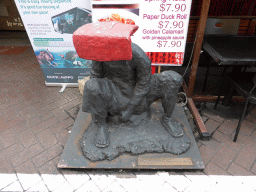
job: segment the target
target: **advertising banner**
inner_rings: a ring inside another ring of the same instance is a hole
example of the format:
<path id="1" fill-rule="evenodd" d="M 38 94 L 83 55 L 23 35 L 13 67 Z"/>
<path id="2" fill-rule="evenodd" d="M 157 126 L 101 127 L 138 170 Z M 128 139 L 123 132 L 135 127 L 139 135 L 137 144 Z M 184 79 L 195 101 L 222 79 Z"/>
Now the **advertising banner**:
<path id="1" fill-rule="evenodd" d="M 91 4 L 91 0 L 15 0 L 18 9 L 37 58 L 45 77 L 46 84 L 57 83 L 77 83 L 77 80 L 89 75 L 90 73 L 91 61 L 79 58 L 73 45 L 72 35 L 74 31 L 83 25 L 92 22 Z"/>
<path id="2" fill-rule="evenodd" d="M 188 28 L 191 5 L 192 0 L 99 0 L 92 0 L 92 8 L 93 22 L 110 21 L 119 21 L 124 23 L 135 24 L 139 26 L 138 30 L 132 37 L 132 41 L 140 46 L 145 51 L 152 61 L 152 65 L 168 65 L 181 66 L 183 63 L 183 59 L 185 48 Z"/>

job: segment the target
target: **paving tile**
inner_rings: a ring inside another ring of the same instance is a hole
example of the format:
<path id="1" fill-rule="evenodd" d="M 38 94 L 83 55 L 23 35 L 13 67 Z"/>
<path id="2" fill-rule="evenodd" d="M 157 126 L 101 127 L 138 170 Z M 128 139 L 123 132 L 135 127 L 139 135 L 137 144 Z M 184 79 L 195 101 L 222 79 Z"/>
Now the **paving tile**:
<path id="1" fill-rule="evenodd" d="M 38 183 L 27 190 L 27 192 L 33 192 L 37 191 L 44 192 L 48 192 L 49 191 L 43 181 L 42 181 Z"/>
<path id="2" fill-rule="evenodd" d="M 32 160 L 36 167 L 40 167 L 41 166 L 55 157 L 59 155 L 63 152 L 63 148 L 62 148 L 61 144 L 57 143 L 59 144 L 57 144 L 46 150 L 40 154 L 34 157 Z"/>
<path id="3" fill-rule="evenodd" d="M 57 140 L 53 134 L 49 129 L 46 129 L 36 134 L 38 139 L 42 144 L 45 149 L 46 149 L 56 144 L 57 142 Z"/>
<path id="4" fill-rule="evenodd" d="M 179 192 L 171 186 L 171 185 L 166 182 L 164 184 L 158 187 L 158 191 L 165 192 Z M 135 189 L 137 188 L 135 187 L 134 187 Z"/>
<path id="5" fill-rule="evenodd" d="M 50 127 L 50 130 L 55 134 L 64 129 L 68 127 L 69 127 L 74 124 L 74 120 L 71 118 L 67 118 L 69 119 L 66 119 L 62 121 L 57 123 L 53 126 Z"/>
<path id="6" fill-rule="evenodd" d="M 251 141 L 256 141 L 256 130 L 254 131 L 253 131 L 250 137 L 250 141 L 253 140 Z"/>
<path id="7" fill-rule="evenodd" d="M 252 192 L 256 191 L 255 180 L 255 176 L 236 176 L 236 178 L 235 176 L 236 180 L 242 180 L 243 187 L 242 190 L 247 191 L 254 191 Z"/>
<path id="8" fill-rule="evenodd" d="M 193 177 L 194 175 L 199 176 L 205 176 L 206 174 L 201 170 L 188 170 L 184 171 L 183 169 L 182 174 L 188 178 L 190 178 L 190 176 Z"/>
<path id="9" fill-rule="evenodd" d="M 79 105 L 76 106 L 67 110 L 66 112 L 74 119 L 76 119 L 76 117 L 79 111 L 80 107 Z M 82 104 L 82 99 L 81 102 Z"/>
<path id="10" fill-rule="evenodd" d="M 17 143 L 13 145 L 0 151 L 0 161 L 10 157 L 16 154 L 24 149 L 22 145 L 19 143 Z"/>
<path id="11" fill-rule="evenodd" d="M 45 184 L 49 190 L 49 191 L 53 191 L 60 186 L 66 182 L 65 178 L 61 175 L 44 174 L 43 174 L 41 176 Z"/>
<path id="12" fill-rule="evenodd" d="M 64 120 L 70 117 L 64 109 L 60 108 L 57 108 L 51 111 L 51 113 L 60 121 Z"/>
<path id="13" fill-rule="evenodd" d="M 6 187 L 1 190 L 3 191 L 23 191 L 23 190 L 20 183 L 17 181 L 15 181 L 15 182 Z"/>
<path id="14" fill-rule="evenodd" d="M 149 190 L 156 191 L 157 191 L 158 187 L 159 186 L 163 185 L 166 181 L 167 180 L 168 183 L 168 179 L 164 180 L 166 179 L 164 179 L 160 176 L 156 174 L 152 175 L 140 175 L 136 174 L 137 178 L 138 179 L 142 182 L 140 182 L 141 187 L 137 189 L 140 191 L 143 191 L 145 189 L 147 191 L 151 191 Z"/>
<path id="15" fill-rule="evenodd" d="M 69 101 L 71 101 L 77 99 L 77 96 L 73 93 L 70 91 L 65 91 L 62 93 L 60 94 L 67 99 Z"/>
<path id="16" fill-rule="evenodd" d="M 24 146 L 26 148 L 31 147 L 29 146 L 33 145 L 38 142 L 36 135 L 29 129 L 26 129 L 26 130 L 19 133 L 18 136 L 20 140 Z"/>
<path id="17" fill-rule="evenodd" d="M 211 161 L 223 169 L 226 170 L 235 157 L 238 153 L 239 151 L 233 149 L 228 147 L 228 146 L 223 145 L 222 147 L 213 158 Z"/>
<path id="18" fill-rule="evenodd" d="M 69 130 L 63 129 L 65 130 L 62 130 L 56 133 L 55 136 L 57 139 L 62 145 L 63 146 L 65 146 L 70 135 L 68 131 Z"/>
<path id="19" fill-rule="evenodd" d="M 8 120 L 4 117 L 2 116 L 1 116 L 0 117 L 0 125 L 5 122 Z"/>
<path id="20" fill-rule="evenodd" d="M 49 99 L 49 95 L 48 93 L 44 92 L 33 92 L 31 93 L 35 96 L 33 97 L 36 97 L 41 100 L 45 100 Z M 51 99 L 49 100 L 52 100 L 53 103 L 53 100 Z"/>
<path id="21" fill-rule="evenodd" d="M 120 184 L 115 181 L 114 182 L 110 184 L 107 188 L 102 191 L 105 192 L 110 192 L 108 191 L 117 192 L 125 192 L 126 190 L 121 186 L 120 185 Z"/>
<path id="22" fill-rule="evenodd" d="M 214 131 L 213 138 L 218 141 L 224 145 L 228 146 L 233 149 L 238 150 L 240 150 L 244 145 L 244 144 L 248 143 L 249 140 L 252 140 L 247 136 L 243 136 L 245 135 L 241 134 L 237 141 L 238 142 L 233 142 L 233 138 L 229 137 L 223 133 L 222 133 L 218 131 L 216 131 L 215 133 Z"/>
<path id="23" fill-rule="evenodd" d="M 221 125 L 218 130 L 219 131 L 227 135 L 227 136 L 231 136 L 231 135 L 235 130 L 237 126 L 237 123 L 230 120 L 225 120 Z"/>
<path id="24" fill-rule="evenodd" d="M 27 123 L 28 122 L 24 121 L 22 122 L 17 125 L 13 126 L 13 128 L 17 134 L 20 132 L 25 130 L 28 129 Z"/>
<path id="25" fill-rule="evenodd" d="M 3 159 L 5 160 L 1 160 L 0 163 L 0 173 L 6 174 L 6 173 L 8 174 L 15 173 L 15 172 L 10 162 L 10 159 Z"/>
<path id="26" fill-rule="evenodd" d="M 74 100 L 70 102 L 69 102 L 62 106 L 62 107 L 64 110 L 68 110 L 78 105 L 81 105 L 81 99 L 77 99 L 75 100 Z"/>
<path id="27" fill-rule="evenodd" d="M 211 119 L 209 119 L 205 124 L 205 126 L 208 132 L 211 134 L 217 130 L 217 128 L 222 124 Z"/>
<path id="28" fill-rule="evenodd" d="M 211 160 L 221 147 L 221 143 L 212 139 L 212 140 L 205 142 L 204 143 L 206 144 L 201 145 L 199 148 L 200 153 L 202 158 L 205 165 L 207 165 L 207 163 Z"/>
<path id="29" fill-rule="evenodd" d="M 34 104 L 39 102 L 41 100 L 37 98 L 33 98 L 26 101 L 25 99 L 25 102 L 23 98 L 21 99 L 20 99 L 17 105 L 14 106 L 18 109 L 16 110 L 18 110 L 31 106 Z"/>
<path id="30" fill-rule="evenodd" d="M 76 173 L 74 174 L 63 174 L 65 178 L 72 187 L 75 190 L 81 187 L 82 185 L 90 180 L 90 177 L 86 174 L 80 174 Z"/>
<path id="31" fill-rule="evenodd" d="M 182 175 L 171 175 L 167 178 L 169 179 L 165 179 L 166 182 L 179 191 L 184 191 L 191 183 L 191 181 L 189 179 Z"/>
<path id="32" fill-rule="evenodd" d="M 61 93 L 56 90 L 53 90 L 47 93 L 47 94 L 53 101 L 57 101 L 65 98 L 66 99 L 63 95 L 63 93 Z M 63 91 L 66 92 L 66 91 L 67 90 Z"/>
<path id="33" fill-rule="evenodd" d="M 20 141 L 19 140 L 17 137 L 15 132 L 13 128 L 10 128 L 2 132 L 0 132 L 0 142 L 2 143 L 2 147 L 5 148 L 10 146 Z"/>
<path id="34" fill-rule="evenodd" d="M 16 154 L 12 157 L 11 156 L 11 161 L 12 165 L 17 166 L 22 163 L 39 154 L 44 150 L 40 143 L 36 143 L 38 144 L 33 145 L 26 149 L 25 149 L 22 151 Z"/>
<path id="35" fill-rule="evenodd" d="M 247 115 L 249 116 L 246 117 L 246 120 L 250 121 L 254 123 L 256 123 L 256 114 L 255 113 L 251 113 Z"/>
<path id="36" fill-rule="evenodd" d="M 211 162 L 209 162 L 204 170 L 205 173 L 210 176 L 215 175 L 230 175 L 229 173 L 220 167 Z"/>
<path id="37" fill-rule="evenodd" d="M 246 120 L 245 119 L 242 123 L 240 130 L 240 133 L 238 134 L 243 133 L 245 135 L 251 135 L 254 130 L 255 132 L 256 128 L 255 130 L 256 127 L 256 124 L 252 122 Z"/>
<path id="38" fill-rule="evenodd" d="M 48 105 L 52 104 L 54 101 L 50 98 L 46 99 L 45 99 L 38 102 L 33 105 L 35 107 L 33 108 L 39 109 L 47 106 Z"/>
<path id="39" fill-rule="evenodd" d="M 251 172 L 254 172 L 252 173 L 256 174 L 256 163 L 254 163 L 252 167 Z"/>
<path id="40" fill-rule="evenodd" d="M 61 156 L 56 156 L 56 157 L 49 161 L 44 164 L 37 169 L 38 170 L 40 174 L 47 174 L 58 175 L 62 174 L 59 172 L 61 171 L 57 169 L 57 165 L 59 161 L 60 157 Z"/>
<path id="41" fill-rule="evenodd" d="M 89 174 L 89 176 L 99 188 L 101 191 L 105 189 L 112 183 L 115 181 L 115 177 L 111 175 L 110 176 L 93 174 Z"/>
<path id="42" fill-rule="evenodd" d="M 74 190 L 70 185 L 68 182 L 66 182 L 62 184 L 57 187 L 54 191 L 55 192 L 64 192 L 62 191 L 69 192 L 73 192 Z"/>
<path id="43" fill-rule="evenodd" d="M 47 109 L 51 111 L 52 110 L 64 105 L 64 104 L 68 103 L 68 99 L 67 101 L 64 97 L 63 99 L 61 99 L 52 103 L 51 104 L 46 106 Z"/>
<path id="44" fill-rule="evenodd" d="M 54 117 L 54 115 L 47 109 L 44 108 L 46 107 L 42 108 L 40 108 L 44 110 L 39 112 L 38 110 L 37 113 L 37 114 L 39 118 L 42 122 L 49 119 Z"/>
<path id="45" fill-rule="evenodd" d="M 116 181 L 127 191 L 131 192 L 140 191 L 140 188 L 138 187 L 142 186 L 142 182 L 143 183 L 141 180 L 134 178 L 117 178 Z"/>
<path id="46" fill-rule="evenodd" d="M 95 183 L 91 180 L 90 180 L 83 185 L 83 186 L 76 190 L 76 192 L 83 192 L 88 191 L 89 188 L 91 190 L 89 191 L 97 192 L 101 192 L 101 191 Z"/>
<path id="47" fill-rule="evenodd" d="M 256 152 L 255 154 L 256 149 L 256 145 L 252 140 L 251 144 L 245 145 L 239 153 L 235 159 L 234 162 L 239 165 L 247 169 L 248 170 L 250 170 L 254 163 L 256 159 Z"/>
<path id="48" fill-rule="evenodd" d="M 210 111 L 204 111 L 203 114 L 203 116 L 205 116 L 217 122 L 222 123 L 225 119 L 217 115 L 212 114 Z"/>
<path id="49" fill-rule="evenodd" d="M 227 171 L 234 176 L 252 176 L 255 175 L 251 172 L 247 170 L 239 165 L 235 163 L 231 163 L 231 164 Z"/>
<path id="50" fill-rule="evenodd" d="M 0 125 L 0 132 L 4 131 L 14 126 L 23 122 L 24 120 L 23 121 L 20 117 L 16 117 L 18 118 L 15 118 L 11 120 L 5 122 L 1 124 Z"/>
<path id="51" fill-rule="evenodd" d="M 41 177 L 40 176 L 37 172 L 33 164 L 29 159 L 28 161 L 27 161 L 15 168 L 16 172 L 17 172 L 17 176 L 24 190 L 26 190 L 42 181 Z"/>
<path id="52" fill-rule="evenodd" d="M 207 188 L 207 192 L 223 191 L 227 189 L 228 187 L 228 191 L 234 191 L 236 192 L 241 191 L 242 187 L 241 183 L 237 183 L 234 179 L 234 177 L 224 177 L 226 176 L 222 177 L 220 175 L 217 179 L 216 177 L 217 183 L 217 184 L 211 187 Z"/>
<path id="53" fill-rule="evenodd" d="M 16 92 L 18 91 L 12 90 L 11 90 L 6 93 L 9 99 L 10 98 L 15 99 L 20 97 L 20 95 Z"/>
<path id="54" fill-rule="evenodd" d="M 182 192 L 206 192 L 205 189 L 208 189 L 204 187 L 206 186 L 198 185 L 197 185 L 193 183 L 192 183 Z M 209 185 L 208 187 L 210 187 Z"/>
<path id="55" fill-rule="evenodd" d="M 18 133 L 27 129 L 30 127 L 31 127 L 41 122 L 39 118 L 37 117 L 30 119 L 26 121 L 22 121 L 24 122 L 18 124 L 14 126 L 13 125 L 13 129 L 14 129 L 16 133 Z"/>
<path id="56" fill-rule="evenodd" d="M 1 188 L 2 189 L 17 181 L 18 179 L 16 175 L 17 174 L 0 174 L 0 182 L 1 180 L 0 185 L 0 189 L 2 192 Z"/>
<path id="57" fill-rule="evenodd" d="M 21 116 L 22 118 L 27 120 L 32 118 L 36 117 L 36 115 L 35 111 L 32 106 L 31 106 L 24 108 L 18 111 L 18 112 Z"/>
<path id="58" fill-rule="evenodd" d="M 44 130 L 45 129 L 54 125 L 59 122 L 55 117 L 48 119 L 36 125 L 31 128 L 35 134 L 36 133 L 37 133 Z"/>
<path id="59" fill-rule="evenodd" d="M 0 104 L 0 110 L 3 110 L 9 107 L 10 105 L 10 103 L 8 102 L 6 103 Z"/>
<path id="60" fill-rule="evenodd" d="M 207 175 L 185 175 L 191 182 L 187 188 L 186 187 L 185 191 L 193 191 L 195 189 L 199 191 L 204 191 L 208 188 L 210 188 L 215 185 L 216 185 L 216 181 L 212 179 L 212 178 Z"/>

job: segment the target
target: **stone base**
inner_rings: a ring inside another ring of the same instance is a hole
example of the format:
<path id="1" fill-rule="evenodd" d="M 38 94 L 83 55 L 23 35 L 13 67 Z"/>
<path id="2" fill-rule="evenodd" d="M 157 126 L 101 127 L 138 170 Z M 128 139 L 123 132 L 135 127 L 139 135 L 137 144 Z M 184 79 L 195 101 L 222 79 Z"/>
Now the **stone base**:
<path id="1" fill-rule="evenodd" d="M 104 148 L 99 148 L 95 147 L 93 141 L 96 129 L 95 125 L 91 122 L 91 118 L 90 114 L 85 113 L 80 110 L 76 119 L 75 123 L 68 141 L 58 165 L 58 168 L 117 168 L 128 169 L 132 168 L 139 169 L 197 169 L 203 169 L 204 166 L 191 130 L 188 123 L 187 118 L 182 107 L 176 106 L 174 113 L 175 118 L 182 124 L 183 124 L 184 136 L 180 138 L 173 138 L 160 123 L 159 119 L 163 114 L 163 110 L 160 103 L 156 103 L 151 106 L 152 118 L 148 123 L 135 127 L 128 127 L 115 125 L 109 127 L 110 137 L 110 143 L 108 147 Z M 80 146 L 81 140 L 83 138 L 82 142 L 84 149 L 82 150 Z M 83 151 L 87 151 L 84 157 Z"/>
<path id="2" fill-rule="evenodd" d="M 99 148 L 95 146 L 94 141 L 95 136 L 98 129 L 97 125 L 95 123 L 91 123 L 88 128 L 85 132 L 82 138 L 81 143 L 82 150 L 84 154 L 88 159 L 92 161 L 106 160 L 112 160 L 122 154 L 127 152 L 133 155 L 138 155 L 146 153 L 162 153 L 167 152 L 176 155 L 182 154 L 188 150 L 191 144 L 191 143 L 186 131 L 183 137 L 177 138 L 172 137 L 162 125 L 160 119 L 163 113 L 157 111 L 155 107 L 151 107 L 152 118 L 148 121 L 137 126 L 125 125 L 124 124 L 118 125 L 113 124 L 113 123 L 109 125 L 109 132 L 110 142 L 108 146 L 104 148 Z"/>

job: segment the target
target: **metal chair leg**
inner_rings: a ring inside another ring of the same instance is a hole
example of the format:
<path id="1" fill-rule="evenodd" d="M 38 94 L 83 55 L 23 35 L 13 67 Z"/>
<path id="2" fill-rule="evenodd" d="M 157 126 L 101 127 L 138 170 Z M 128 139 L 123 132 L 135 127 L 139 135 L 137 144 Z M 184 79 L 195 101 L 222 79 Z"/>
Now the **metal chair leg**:
<path id="1" fill-rule="evenodd" d="M 208 60 L 208 64 L 206 73 L 203 86 L 202 92 L 205 92 L 206 87 L 208 79 L 210 68 L 210 63 Z"/>
<path id="2" fill-rule="evenodd" d="M 236 127 L 236 132 L 234 137 L 233 142 L 236 142 L 238 135 L 238 134 L 240 130 L 241 125 L 244 119 L 248 104 L 250 100 L 250 97 L 247 97 L 245 101 L 243 112 L 238 124 L 237 129 Z"/>
<path id="3" fill-rule="evenodd" d="M 224 67 L 224 70 L 222 74 L 221 80 L 222 86 L 221 84 L 221 89 L 219 90 L 218 97 L 216 101 L 214 107 L 214 109 L 215 111 L 220 100 L 220 96 L 224 85 L 225 74 L 227 69 L 227 67 Z"/>
<path id="4" fill-rule="evenodd" d="M 214 106 L 214 109 L 215 111 L 220 100 L 220 96 L 223 88 L 224 82 L 223 82 L 221 86 L 221 88 L 218 94 L 218 98 L 217 99 Z"/>

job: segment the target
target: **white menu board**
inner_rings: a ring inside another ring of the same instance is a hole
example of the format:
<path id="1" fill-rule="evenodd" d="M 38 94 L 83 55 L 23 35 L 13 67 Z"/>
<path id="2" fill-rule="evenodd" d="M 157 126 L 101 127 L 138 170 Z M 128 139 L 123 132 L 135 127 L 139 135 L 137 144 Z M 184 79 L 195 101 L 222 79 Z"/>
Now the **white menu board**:
<path id="1" fill-rule="evenodd" d="M 100 0 L 102 1 L 92 0 L 92 8 L 93 22 L 118 19 L 122 22 L 126 22 L 126 21 L 134 23 L 139 26 L 138 30 L 132 37 L 132 41 L 140 46 L 146 53 L 165 53 L 164 57 L 175 57 L 172 60 L 172 65 L 181 65 L 183 62 L 183 56 L 185 49 L 189 20 L 191 5 L 192 0 L 117 0 Z"/>

